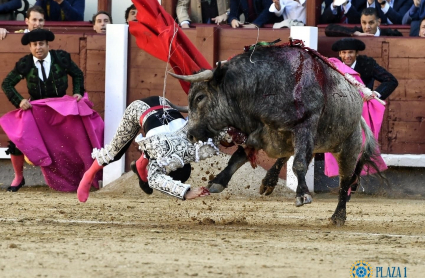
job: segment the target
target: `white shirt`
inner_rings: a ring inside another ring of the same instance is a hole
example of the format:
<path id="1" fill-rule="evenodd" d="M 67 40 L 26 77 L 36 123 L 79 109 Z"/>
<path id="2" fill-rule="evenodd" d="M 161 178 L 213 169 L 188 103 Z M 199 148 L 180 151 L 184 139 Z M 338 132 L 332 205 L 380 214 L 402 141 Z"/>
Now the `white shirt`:
<path id="1" fill-rule="evenodd" d="M 45 70 L 46 77 L 47 77 L 48 79 L 51 65 L 51 58 L 50 51 L 46 57 L 45 57 L 44 61 L 43 66 Z M 41 67 L 41 63 L 40 65 L 39 59 L 33 56 L 34 63 L 38 70 L 38 74 L 40 79 L 44 81 L 42 72 Z"/>
<path id="2" fill-rule="evenodd" d="M 269 11 L 270 12 L 275 13 L 275 15 L 279 17 L 279 16 L 283 15 L 284 20 L 289 19 L 301 21 L 305 24 L 306 24 L 306 0 L 299 0 L 299 3 L 293 0 L 279 0 L 281 8 L 280 10 L 277 10 L 274 3 L 270 6 Z"/>

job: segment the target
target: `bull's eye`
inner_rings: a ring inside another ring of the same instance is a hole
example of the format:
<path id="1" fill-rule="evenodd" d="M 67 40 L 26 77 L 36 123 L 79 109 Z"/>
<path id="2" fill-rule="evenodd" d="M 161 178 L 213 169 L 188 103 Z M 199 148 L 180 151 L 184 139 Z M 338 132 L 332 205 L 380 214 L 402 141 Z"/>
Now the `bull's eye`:
<path id="1" fill-rule="evenodd" d="M 196 102 L 197 103 L 198 103 L 206 96 L 202 95 L 198 95 L 200 96 L 197 96 L 195 100 Z"/>

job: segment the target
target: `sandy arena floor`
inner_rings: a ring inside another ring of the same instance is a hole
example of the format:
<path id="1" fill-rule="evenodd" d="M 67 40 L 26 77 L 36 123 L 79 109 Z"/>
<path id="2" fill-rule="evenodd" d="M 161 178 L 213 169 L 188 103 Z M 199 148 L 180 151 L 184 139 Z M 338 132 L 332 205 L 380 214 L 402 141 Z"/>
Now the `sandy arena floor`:
<path id="1" fill-rule="evenodd" d="M 270 197 L 258 196 L 258 183 L 264 173 L 262 169 L 251 170 L 244 168 L 231 182 L 232 189 L 220 194 L 190 201 L 180 201 L 156 192 L 148 197 L 138 188 L 136 177 L 130 172 L 116 182 L 97 192 L 92 192 L 87 203 L 79 203 L 75 194 L 55 192 L 45 187 L 22 188 L 17 194 L 0 191 L 1 214 L 0 224 L 0 277 L 276 277 L 350 277 L 350 266 L 358 260 L 363 260 L 369 263 L 374 272 L 372 277 L 376 277 L 377 267 L 383 267 L 385 276 L 387 267 L 405 269 L 408 277 L 425 277 L 425 200 L 410 200 L 377 198 L 356 194 L 348 204 L 347 221 L 345 227 L 333 227 L 328 221 L 336 206 L 338 196 L 330 194 L 315 195 L 313 204 L 298 208 L 294 206 L 294 195 L 281 185 Z M 192 186 L 205 185 L 205 181 L 211 173 L 206 169 L 208 163 L 196 167 Z"/>

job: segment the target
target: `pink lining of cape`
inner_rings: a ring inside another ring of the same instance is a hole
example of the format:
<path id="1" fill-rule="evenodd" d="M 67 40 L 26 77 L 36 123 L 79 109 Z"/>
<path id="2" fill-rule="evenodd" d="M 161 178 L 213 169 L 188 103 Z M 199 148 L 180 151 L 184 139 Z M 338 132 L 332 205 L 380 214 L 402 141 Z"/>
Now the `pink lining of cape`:
<path id="1" fill-rule="evenodd" d="M 28 158 L 35 166 L 40 166 L 47 184 L 52 188 L 59 191 L 72 192 L 76 191 L 85 171 L 90 167 L 93 162 L 91 155 L 92 149 L 103 147 L 103 135 L 104 125 L 103 121 L 96 111 L 92 110 L 93 105 L 86 94 L 78 103 L 74 97 L 67 95 L 61 98 L 53 98 L 31 101 L 32 108 L 25 111 L 19 109 L 9 112 L 0 118 L 0 124 L 9 138 Z M 94 186 L 98 188 L 97 181 L 101 179 L 101 172 L 95 179 Z"/>
<path id="2" fill-rule="evenodd" d="M 362 115 L 365 120 L 367 124 L 371 129 L 376 139 L 378 140 L 379 133 L 382 125 L 383 117 L 385 110 L 385 106 L 380 103 L 376 100 L 373 99 L 363 103 Z M 339 175 L 339 168 L 336 160 L 331 153 L 325 153 L 325 175 L 331 177 Z M 343 73 L 348 73 L 354 77 L 358 81 L 363 84 L 364 84 L 360 77 L 360 75 L 350 67 L 342 63 L 339 59 L 335 58 L 329 58 L 329 61 L 334 64 L 339 71 Z M 380 155 L 375 161 L 380 171 L 386 170 L 388 168 Z M 368 172 L 363 169 L 361 175 L 371 174 L 375 173 L 374 169 L 369 169 Z M 363 141 L 365 139 L 363 134 Z"/>

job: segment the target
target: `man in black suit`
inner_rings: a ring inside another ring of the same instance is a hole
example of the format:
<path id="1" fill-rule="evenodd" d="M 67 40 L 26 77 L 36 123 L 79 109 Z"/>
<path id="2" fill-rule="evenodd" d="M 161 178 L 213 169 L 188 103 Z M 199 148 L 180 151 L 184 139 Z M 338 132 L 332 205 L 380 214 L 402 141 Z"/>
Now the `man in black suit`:
<path id="1" fill-rule="evenodd" d="M 361 16 L 361 28 L 356 26 L 354 28 L 350 28 L 339 25 L 333 24 L 328 25 L 325 30 L 326 36 L 333 37 L 340 37 L 363 36 L 402 36 L 402 33 L 395 29 L 383 29 L 379 28 L 381 21 L 377 14 L 376 8 L 367 8 L 362 11 Z"/>
<path id="2" fill-rule="evenodd" d="M 359 51 L 365 50 L 365 44 L 360 40 L 352 38 L 345 38 L 335 42 L 332 46 L 332 50 L 338 52 L 340 60 L 345 64 L 349 66 L 359 73 L 364 84 L 370 89 L 379 94 L 375 95 L 384 101 L 398 86 L 398 80 L 390 73 L 376 62 L 373 58 L 363 55 L 359 55 Z M 382 83 L 374 90 L 373 90 L 374 80 L 377 80 Z"/>
<path id="3" fill-rule="evenodd" d="M 338 23 L 357 24 L 360 20 L 361 15 L 360 11 L 366 8 L 366 0 L 348 0 L 341 5 L 335 0 L 325 0 L 325 8 L 320 18 L 321 23 L 325 24 L 332 23 Z"/>
<path id="4" fill-rule="evenodd" d="M 378 16 L 381 20 L 381 24 L 402 24 L 402 20 L 404 15 L 408 11 L 412 4 L 412 0 L 368 0 L 367 7 L 376 8 Z"/>

